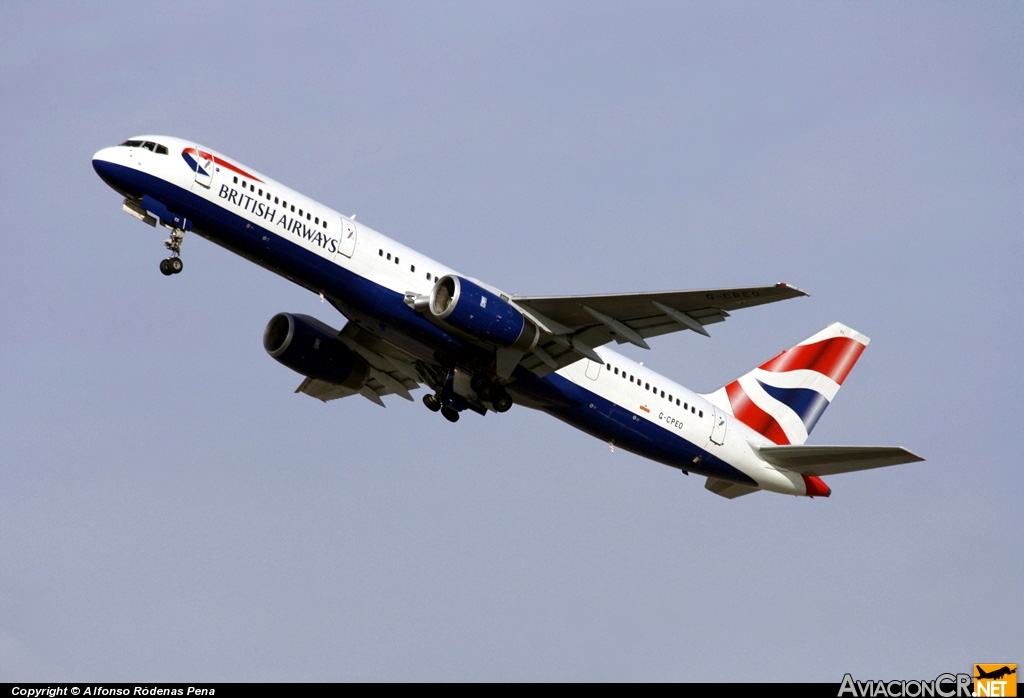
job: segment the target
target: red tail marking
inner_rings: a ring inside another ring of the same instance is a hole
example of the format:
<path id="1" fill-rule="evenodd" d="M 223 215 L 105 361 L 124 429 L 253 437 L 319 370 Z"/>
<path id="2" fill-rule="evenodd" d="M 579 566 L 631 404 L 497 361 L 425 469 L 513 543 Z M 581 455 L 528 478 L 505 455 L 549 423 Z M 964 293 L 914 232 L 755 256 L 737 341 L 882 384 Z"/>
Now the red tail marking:
<path id="1" fill-rule="evenodd" d="M 764 435 L 778 445 L 788 445 L 790 442 L 783 429 L 775 419 L 751 401 L 743 388 L 739 384 L 736 380 L 725 387 L 735 417 L 759 433 Z"/>
<path id="2" fill-rule="evenodd" d="M 847 337 L 835 337 L 808 345 L 797 346 L 783 352 L 760 367 L 765 371 L 778 372 L 806 369 L 822 373 L 841 385 L 865 348 L 863 344 Z"/>

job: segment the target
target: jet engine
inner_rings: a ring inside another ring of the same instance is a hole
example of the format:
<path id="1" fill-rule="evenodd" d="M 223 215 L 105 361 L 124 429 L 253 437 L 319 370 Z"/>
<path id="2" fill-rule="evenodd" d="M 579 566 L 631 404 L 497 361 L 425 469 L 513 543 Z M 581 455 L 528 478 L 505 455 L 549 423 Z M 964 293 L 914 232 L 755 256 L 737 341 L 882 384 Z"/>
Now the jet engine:
<path id="1" fill-rule="evenodd" d="M 540 336 L 540 331 L 537 326 L 510 303 L 473 282 L 455 275 L 447 275 L 438 280 L 431 292 L 428 307 L 431 314 L 436 320 L 461 332 L 478 341 L 520 352 L 528 352 L 535 347 Z"/>
<path id="2" fill-rule="evenodd" d="M 357 390 L 365 384 L 369 373 L 369 367 L 365 360 L 350 350 L 337 338 L 338 332 L 315 318 L 301 314 L 279 313 L 272 318 L 265 329 L 263 341 L 266 351 L 280 363 L 305 376 Z"/>

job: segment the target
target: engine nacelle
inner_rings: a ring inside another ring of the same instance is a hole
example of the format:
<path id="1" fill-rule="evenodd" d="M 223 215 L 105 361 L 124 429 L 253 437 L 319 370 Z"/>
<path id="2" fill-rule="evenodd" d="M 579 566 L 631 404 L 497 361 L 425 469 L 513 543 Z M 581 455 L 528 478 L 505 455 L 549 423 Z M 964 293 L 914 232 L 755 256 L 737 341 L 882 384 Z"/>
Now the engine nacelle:
<path id="1" fill-rule="evenodd" d="M 365 384 L 370 369 L 366 361 L 350 350 L 337 338 L 338 332 L 315 318 L 301 314 L 279 313 L 272 318 L 265 329 L 263 343 L 267 352 L 280 363 L 305 376 L 357 390 Z"/>
<path id="2" fill-rule="evenodd" d="M 536 325 L 513 306 L 499 296 L 466 279 L 451 274 L 438 280 L 430 294 L 429 311 L 436 320 L 457 330 L 476 340 L 504 348 L 509 348 L 522 352 L 531 351 L 536 345 L 541 332 Z"/>

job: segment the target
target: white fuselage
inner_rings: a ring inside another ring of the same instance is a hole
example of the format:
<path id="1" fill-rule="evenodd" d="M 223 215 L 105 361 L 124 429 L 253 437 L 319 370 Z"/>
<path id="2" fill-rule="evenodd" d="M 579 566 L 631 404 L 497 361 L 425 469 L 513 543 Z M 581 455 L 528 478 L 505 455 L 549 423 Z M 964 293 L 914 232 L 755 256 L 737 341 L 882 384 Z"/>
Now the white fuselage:
<path id="1" fill-rule="evenodd" d="M 145 195 L 196 223 L 194 231 L 316 292 L 327 295 L 353 321 L 368 329 L 376 320 L 383 339 L 413 353 L 430 352 L 433 342 L 445 341 L 442 330 L 421 321 L 403 300 L 409 295 L 429 295 L 437 279 L 456 271 L 207 147 L 165 136 L 141 136 L 136 140 L 160 144 L 168 153 L 137 147 L 120 146 L 102 149 L 94 157 L 94 166 L 108 184 L 138 202 Z M 542 409 L 612 444 L 687 471 L 730 481 L 730 471 L 738 473 L 733 481 L 776 492 L 805 495 L 805 481 L 799 475 L 775 468 L 758 456 L 754 448 L 771 442 L 733 417 L 726 408 L 603 346 L 596 350 L 605 365 L 584 358 L 543 379 L 568 398 L 565 405 Z M 189 150 L 199 166 L 194 170 L 186 163 Z M 498 295 L 502 291 L 476 281 Z"/>

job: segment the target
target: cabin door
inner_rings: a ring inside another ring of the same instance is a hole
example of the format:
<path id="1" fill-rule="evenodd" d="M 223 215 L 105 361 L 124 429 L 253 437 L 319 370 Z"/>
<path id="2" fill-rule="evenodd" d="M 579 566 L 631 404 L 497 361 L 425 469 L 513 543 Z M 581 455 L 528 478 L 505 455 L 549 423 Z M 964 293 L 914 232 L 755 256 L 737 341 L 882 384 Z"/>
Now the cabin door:
<path id="1" fill-rule="evenodd" d="M 340 231 L 338 243 L 338 254 L 348 257 L 352 257 L 356 244 L 357 231 L 355 222 L 345 217 L 341 217 L 339 223 L 339 229 Z"/>
<path id="2" fill-rule="evenodd" d="M 712 414 L 713 424 L 710 439 L 714 444 L 722 445 L 725 439 L 728 426 L 726 413 L 718 408 L 712 407 Z"/>
<path id="3" fill-rule="evenodd" d="M 196 161 L 195 182 L 207 188 L 211 188 L 214 168 L 213 156 L 209 153 L 205 152 L 198 148 L 195 148 L 196 153 L 195 157 Z"/>

